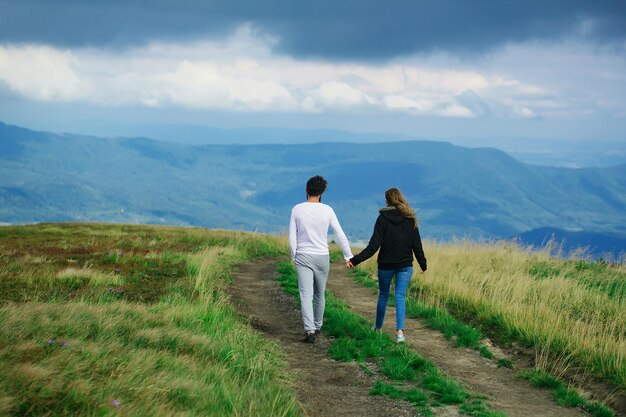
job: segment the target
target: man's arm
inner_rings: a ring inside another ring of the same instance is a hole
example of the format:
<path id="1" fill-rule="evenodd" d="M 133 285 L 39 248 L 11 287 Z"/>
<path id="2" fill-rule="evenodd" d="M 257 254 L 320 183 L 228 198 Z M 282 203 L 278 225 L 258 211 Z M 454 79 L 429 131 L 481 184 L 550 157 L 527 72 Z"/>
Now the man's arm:
<path id="1" fill-rule="evenodd" d="M 296 255 L 297 243 L 297 227 L 294 213 L 292 208 L 289 226 L 289 244 L 290 252 L 292 260 L 295 260 Z"/>
<path id="2" fill-rule="evenodd" d="M 331 218 L 330 225 L 334 232 L 338 240 L 339 245 L 343 253 L 344 259 L 347 261 L 353 257 L 349 243 L 347 238 L 341 227 L 334 210 L 331 209 Z"/>

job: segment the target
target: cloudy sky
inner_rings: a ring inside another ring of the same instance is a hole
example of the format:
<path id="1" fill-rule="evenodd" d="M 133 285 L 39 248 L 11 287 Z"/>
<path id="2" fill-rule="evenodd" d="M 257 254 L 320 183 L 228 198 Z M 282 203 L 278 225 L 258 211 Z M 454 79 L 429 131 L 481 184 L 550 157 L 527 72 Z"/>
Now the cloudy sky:
<path id="1" fill-rule="evenodd" d="M 178 126 L 184 136 L 185 126 L 236 127 L 278 127 L 395 133 L 433 139 L 496 138 L 542 138 L 607 140 L 626 143 L 626 1 L 460 1 L 294 1 L 108 0 L 0 0 L 0 121 L 38 129 L 106 135 L 138 135 L 160 125 Z"/>

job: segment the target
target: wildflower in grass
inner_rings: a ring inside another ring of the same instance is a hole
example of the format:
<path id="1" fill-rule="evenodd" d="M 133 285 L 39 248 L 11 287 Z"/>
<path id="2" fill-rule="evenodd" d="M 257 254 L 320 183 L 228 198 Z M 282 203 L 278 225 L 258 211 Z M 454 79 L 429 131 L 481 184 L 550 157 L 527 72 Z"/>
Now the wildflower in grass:
<path id="1" fill-rule="evenodd" d="M 50 339 L 47 341 L 48 345 L 52 345 L 56 344 L 56 340 L 52 339 Z"/>
<path id="2" fill-rule="evenodd" d="M 116 408 L 121 406 L 121 402 L 120 401 L 116 399 L 117 400 L 113 400 L 111 404 L 113 407 L 117 407 Z"/>
<path id="3" fill-rule="evenodd" d="M 60 343 L 61 346 L 66 346 L 68 345 L 66 341 L 65 340 L 61 340 Z"/>

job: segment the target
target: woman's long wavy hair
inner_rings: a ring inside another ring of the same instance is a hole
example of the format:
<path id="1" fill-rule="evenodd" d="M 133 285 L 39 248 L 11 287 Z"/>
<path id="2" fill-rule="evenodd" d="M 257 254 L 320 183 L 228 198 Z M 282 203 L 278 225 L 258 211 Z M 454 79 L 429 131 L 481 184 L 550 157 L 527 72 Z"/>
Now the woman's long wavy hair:
<path id="1" fill-rule="evenodd" d="M 414 220 L 415 227 L 419 225 L 414 209 L 410 207 L 409 203 L 408 203 L 403 195 L 400 190 L 394 187 L 389 189 L 385 192 L 385 197 L 387 206 L 389 207 L 394 206 L 403 216 Z"/>

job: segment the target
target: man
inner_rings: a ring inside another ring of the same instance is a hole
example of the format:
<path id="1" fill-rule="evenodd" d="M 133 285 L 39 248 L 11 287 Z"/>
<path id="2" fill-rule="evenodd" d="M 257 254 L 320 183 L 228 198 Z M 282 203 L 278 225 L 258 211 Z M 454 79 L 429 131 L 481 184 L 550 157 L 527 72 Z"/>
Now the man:
<path id="1" fill-rule="evenodd" d="M 296 205 L 292 208 L 289 230 L 289 243 L 291 255 L 296 267 L 305 335 L 304 341 L 308 343 L 314 343 L 316 335 L 322 329 L 325 304 L 325 297 L 324 293 L 330 266 L 329 256 L 328 233 L 329 227 L 333 229 L 346 261 L 346 266 L 353 256 L 347 239 L 332 208 L 320 201 L 328 182 L 322 176 L 314 176 L 307 181 L 306 188 L 307 201 Z"/>

